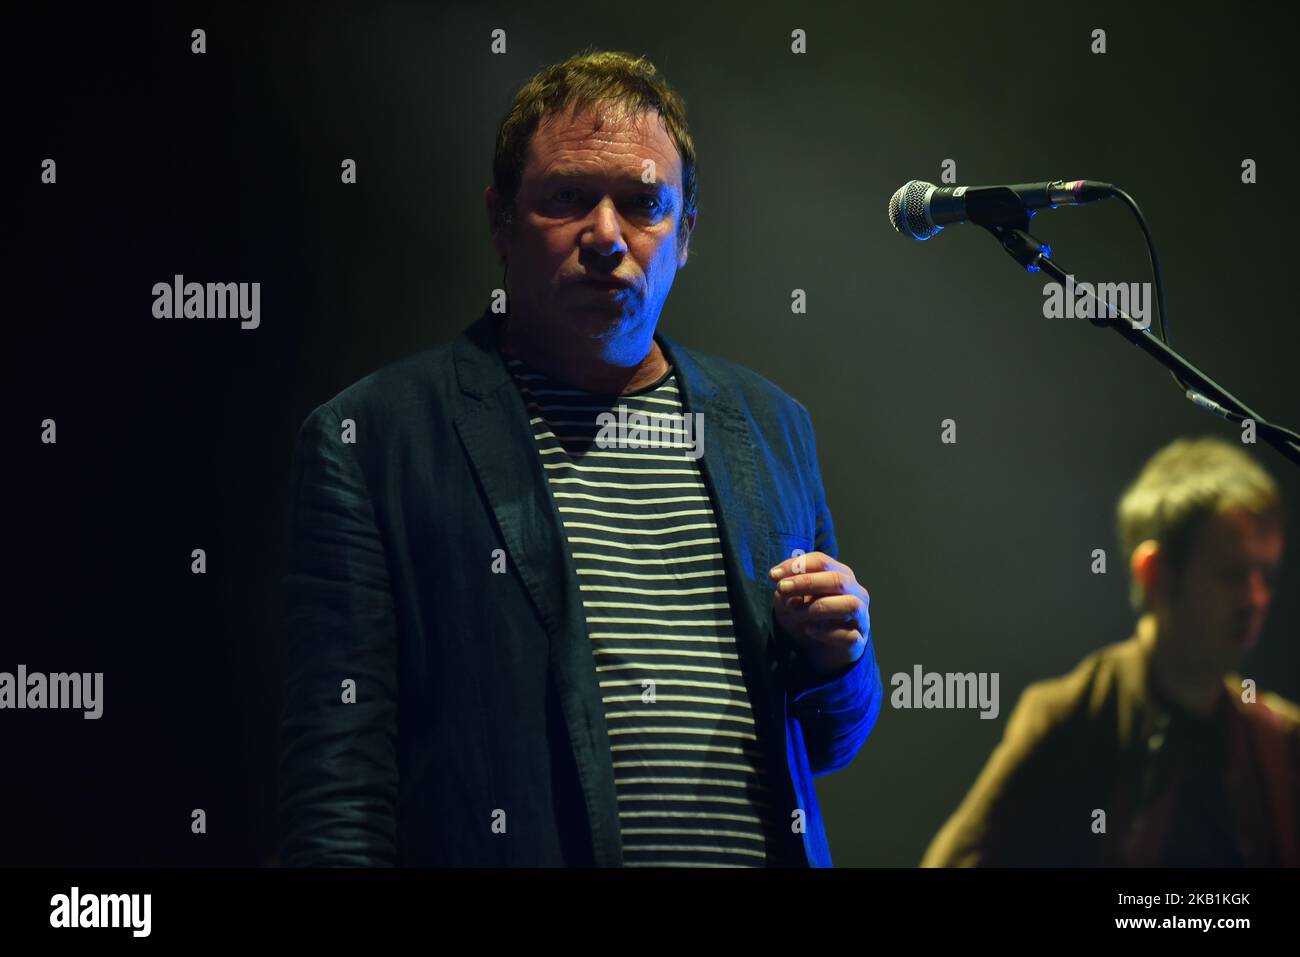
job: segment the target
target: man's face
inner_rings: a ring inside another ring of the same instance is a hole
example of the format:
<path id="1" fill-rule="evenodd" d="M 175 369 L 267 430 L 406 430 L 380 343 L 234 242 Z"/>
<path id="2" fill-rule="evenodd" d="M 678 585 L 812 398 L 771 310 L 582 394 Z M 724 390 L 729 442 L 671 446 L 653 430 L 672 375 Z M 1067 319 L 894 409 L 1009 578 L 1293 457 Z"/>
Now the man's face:
<path id="1" fill-rule="evenodd" d="M 1257 517 L 1242 509 L 1231 509 L 1206 520 L 1196 532 L 1181 588 L 1170 598 L 1169 607 L 1173 634 L 1183 657 L 1219 674 L 1235 669 L 1256 642 L 1271 601 L 1283 550 L 1283 533 L 1279 523 Z"/>
<path id="2" fill-rule="evenodd" d="M 682 172 L 679 152 L 654 111 L 624 118 L 603 107 L 595 113 L 570 111 L 545 117 L 532 137 L 516 203 L 514 231 L 498 234 L 494 241 L 509 269 L 511 318 L 530 327 L 530 334 L 562 342 L 581 337 L 601 340 L 607 358 L 634 364 L 642 355 L 622 356 L 620 351 L 649 342 L 678 268 L 686 263 L 687 245 L 677 246 L 677 231 L 682 209 Z M 495 210 L 497 196 L 491 187 L 487 196 L 489 210 Z"/>

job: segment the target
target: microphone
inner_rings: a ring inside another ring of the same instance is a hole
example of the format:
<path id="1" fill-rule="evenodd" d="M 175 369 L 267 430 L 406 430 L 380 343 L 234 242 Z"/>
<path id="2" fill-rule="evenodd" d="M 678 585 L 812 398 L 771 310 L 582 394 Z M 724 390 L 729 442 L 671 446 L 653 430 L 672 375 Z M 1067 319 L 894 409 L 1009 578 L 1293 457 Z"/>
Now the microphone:
<path id="1" fill-rule="evenodd" d="M 1092 180 L 1057 181 L 984 187 L 938 187 L 928 182 L 912 180 L 896 191 L 889 201 L 889 222 L 896 231 L 913 239 L 925 240 L 937 234 L 946 225 L 971 221 L 981 225 L 1002 225 L 1009 203 L 1031 213 L 1039 208 L 1084 204 L 1108 198 L 1116 193 L 1112 184 Z"/>

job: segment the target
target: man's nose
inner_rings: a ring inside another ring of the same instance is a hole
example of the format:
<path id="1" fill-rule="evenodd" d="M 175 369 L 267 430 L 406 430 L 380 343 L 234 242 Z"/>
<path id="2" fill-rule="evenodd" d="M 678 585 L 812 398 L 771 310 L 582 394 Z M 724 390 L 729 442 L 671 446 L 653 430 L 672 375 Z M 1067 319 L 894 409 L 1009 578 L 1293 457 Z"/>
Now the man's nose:
<path id="1" fill-rule="evenodd" d="M 595 206 L 592 213 L 593 222 L 591 228 L 584 236 L 584 245 L 596 253 L 607 256 L 626 251 L 627 248 L 622 236 L 621 226 L 616 206 L 610 198 L 606 197 Z"/>

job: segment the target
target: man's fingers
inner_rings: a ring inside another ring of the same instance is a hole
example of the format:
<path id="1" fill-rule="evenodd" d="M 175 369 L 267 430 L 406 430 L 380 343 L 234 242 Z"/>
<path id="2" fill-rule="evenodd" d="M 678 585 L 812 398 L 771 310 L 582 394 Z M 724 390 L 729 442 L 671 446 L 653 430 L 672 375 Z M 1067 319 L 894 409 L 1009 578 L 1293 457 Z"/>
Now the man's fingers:
<path id="1" fill-rule="evenodd" d="M 862 631 L 851 621 L 830 620 L 809 622 L 806 630 L 819 640 L 831 640 L 854 641 L 862 637 Z"/>
<path id="2" fill-rule="evenodd" d="M 847 567 L 824 553 L 817 551 L 787 558 L 772 568 L 769 573 L 769 577 L 773 582 L 792 575 L 827 570 L 843 570 Z"/>
<path id="3" fill-rule="evenodd" d="M 856 616 L 860 610 L 866 607 L 866 603 L 856 595 L 834 595 L 819 597 L 809 601 L 810 596 L 796 595 L 791 599 L 786 599 L 786 607 L 807 619 L 813 620 L 850 618 Z"/>
<path id="4" fill-rule="evenodd" d="M 784 577 L 778 581 L 776 587 L 778 592 L 787 597 L 800 594 L 819 596 L 844 593 L 857 582 L 848 566 L 841 566 L 840 569 L 799 574 Z"/>

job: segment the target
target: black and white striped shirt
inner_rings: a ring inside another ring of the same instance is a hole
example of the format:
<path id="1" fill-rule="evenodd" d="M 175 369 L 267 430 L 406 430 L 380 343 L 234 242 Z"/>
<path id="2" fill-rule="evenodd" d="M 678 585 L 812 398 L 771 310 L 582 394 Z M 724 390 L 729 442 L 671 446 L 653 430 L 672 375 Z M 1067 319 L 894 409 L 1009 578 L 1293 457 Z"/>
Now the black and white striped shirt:
<path id="1" fill-rule="evenodd" d="M 524 398 L 541 460 L 563 527 L 580 586 L 611 746 L 625 865 L 630 866 L 764 866 L 782 863 L 775 830 L 783 820 L 770 801 L 778 790 L 769 778 L 735 642 L 719 533 L 698 460 L 687 455 L 685 419 L 673 369 L 652 386 L 620 395 L 601 395 L 564 385 L 515 357 L 505 360 Z M 674 447 L 602 447 L 600 413 L 618 415 L 621 404 L 628 414 L 642 413 Z"/>

